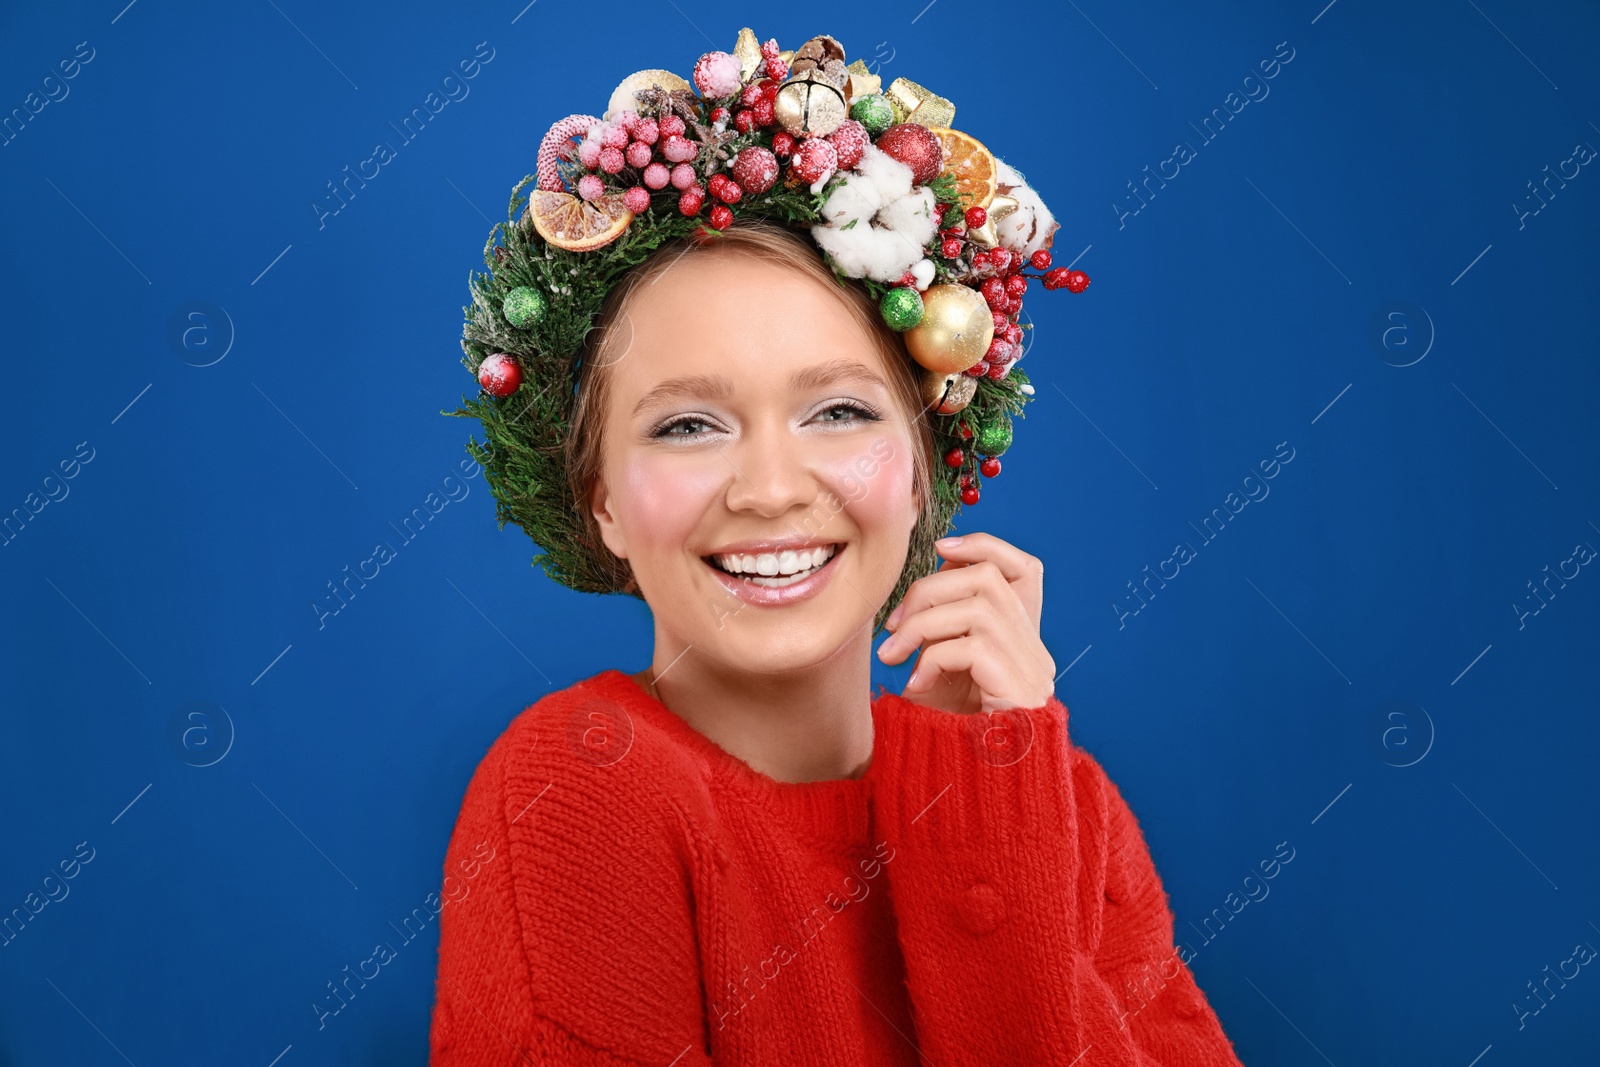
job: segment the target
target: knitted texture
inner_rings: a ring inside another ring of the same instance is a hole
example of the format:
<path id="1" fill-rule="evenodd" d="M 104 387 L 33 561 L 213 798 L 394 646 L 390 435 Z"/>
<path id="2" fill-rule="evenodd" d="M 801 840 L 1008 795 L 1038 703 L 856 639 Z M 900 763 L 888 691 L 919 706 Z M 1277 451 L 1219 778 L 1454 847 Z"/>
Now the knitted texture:
<path id="1" fill-rule="evenodd" d="M 699 733 L 621 671 L 607 670 L 539 700 L 520 714 L 492 745 L 472 777 L 447 851 L 445 872 L 474 871 L 442 911 L 430 1063 L 451 1067 L 523 1064 L 838 1067 L 884 1064 L 1216 1067 L 1240 1063 L 1218 1020 L 1174 946 L 1173 916 L 1138 823 L 1099 763 L 1068 740 L 1066 707 L 1053 696 L 1043 707 L 961 717 L 881 691 L 872 702 L 874 741 L 870 766 L 862 778 L 785 784 L 758 772 Z"/>

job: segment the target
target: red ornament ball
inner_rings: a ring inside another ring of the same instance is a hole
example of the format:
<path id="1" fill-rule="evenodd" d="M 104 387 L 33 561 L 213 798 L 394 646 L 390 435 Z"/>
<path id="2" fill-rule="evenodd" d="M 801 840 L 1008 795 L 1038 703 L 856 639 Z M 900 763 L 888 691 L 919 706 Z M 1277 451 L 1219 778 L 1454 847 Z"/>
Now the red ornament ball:
<path id="1" fill-rule="evenodd" d="M 987 478 L 992 478 L 997 476 L 1001 471 L 1001 461 L 996 457 L 987 457 L 980 463 L 979 468 L 982 475 Z"/>
<path id="2" fill-rule="evenodd" d="M 974 485 L 962 489 L 960 496 L 961 501 L 964 505 L 971 506 L 977 504 L 981 495 L 979 489 Z"/>
<path id="3" fill-rule="evenodd" d="M 711 225 L 718 230 L 726 229 L 733 221 L 732 211 L 724 204 L 719 204 L 712 207 L 709 218 Z"/>
<path id="4" fill-rule="evenodd" d="M 484 359 L 477 372 L 477 378 L 481 387 L 492 395 L 498 397 L 509 396 L 517 390 L 522 380 L 522 370 L 513 357 L 505 353 L 495 353 Z"/>
<path id="5" fill-rule="evenodd" d="M 965 214 L 966 224 L 969 230 L 981 229 L 987 221 L 987 210 L 979 205 L 967 210 Z"/>
<path id="6" fill-rule="evenodd" d="M 963 449 L 956 447 L 947 452 L 944 458 L 946 465 L 954 468 L 958 468 L 963 464 L 965 455 Z"/>
<path id="7" fill-rule="evenodd" d="M 939 175 L 943 165 L 943 147 L 937 137 L 923 125 L 911 122 L 903 122 L 891 126 L 877 137 L 876 147 L 911 168 L 914 182 L 925 185 Z"/>
<path id="8" fill-rule="evenodd" d="M 1030 261 L 1034 268 L 1041 271 L 1049 269 L 1052 260 L 1052 255 L 1047 249 L 1039 249 L 1032 254 Z"/>
<path id="9" fill-rule="evenodd" d="M 741 150 L 731 168 L 733 178 L 743 190 L 752 194 L 765 193 L 776 184 L 779 174 L 779 165 L 773 151 L 761 146 L 750 146 Z"/>
<path id="10" fill-rule="evenodd" d="M 822 138 L 809 138 L 801 144 L 791 163 L 791 171 L 802 181 L 813 184 L 838 167 L 837 151 L 831 142 Z"/>
<path id="11" fill-rule="evenodd" d="M 866 146 L 871 143 L 869 132 L 861 122 L 853 119 L 848 119 L 837 129 L 826 138 L 834 144 L 838 158 L 837 168 L 843 170 L 852 168 L 859 164 L 864 155 Z"/>

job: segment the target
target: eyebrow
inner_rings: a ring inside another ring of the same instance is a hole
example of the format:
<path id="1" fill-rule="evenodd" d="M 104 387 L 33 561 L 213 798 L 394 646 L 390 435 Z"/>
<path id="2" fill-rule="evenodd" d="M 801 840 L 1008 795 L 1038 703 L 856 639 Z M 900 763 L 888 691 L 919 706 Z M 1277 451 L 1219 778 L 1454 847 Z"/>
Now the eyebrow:
<path id="1" fill-rule="evenodd" d="M 636 405 L 633 414 L 636 416 L 650 406 L 675 398 L 698 397 L 713 399 L 726 399 L 733 393 L 733 382 L 722 374 L 692 374 L 666 379 L 647 392 Z M 844 356 L 830 361 L 804 368 L 791 375 L 790 388 L 796 392 L 838 383 L 852 383 L 889 388 L 880 376 L 862 363 Z"/>

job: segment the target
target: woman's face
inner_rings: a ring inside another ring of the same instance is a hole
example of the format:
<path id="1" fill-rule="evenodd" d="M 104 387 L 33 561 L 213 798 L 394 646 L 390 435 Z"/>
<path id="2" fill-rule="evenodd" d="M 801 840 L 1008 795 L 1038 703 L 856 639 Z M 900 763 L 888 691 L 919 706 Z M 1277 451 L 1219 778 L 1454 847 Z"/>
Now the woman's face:
<path id="1" fill-rule="evenodd" d="M 917 516 L 912 427 L 894 400 L 882 355 L 839 298 L 793 269 L 732 251 L 700 250 L 637 289 L 607 348 L 611 389 L 605 425 L 603 469 L 590 501 L 607 546 L 628 562 L 656 621 L 657 639 L 722 660 L 730 670 L 766 673 L 806 668 L 842 651 L 853 638 L 870 647 L 870 624 L 900 576 Z M 725 572 L 715 564 L 758 573 L 748 579 Z"/>

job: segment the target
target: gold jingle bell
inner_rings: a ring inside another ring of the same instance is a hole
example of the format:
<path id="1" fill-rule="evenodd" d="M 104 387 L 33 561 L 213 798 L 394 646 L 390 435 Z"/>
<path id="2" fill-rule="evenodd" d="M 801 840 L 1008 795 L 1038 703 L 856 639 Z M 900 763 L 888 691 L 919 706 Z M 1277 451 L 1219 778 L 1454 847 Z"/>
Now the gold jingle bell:
<path id="1" fill-rule="evenodd" d="M 785 130 L 795 137 L 805 135 L 824 137 L 836 131 L 849 116 L 843 92 L 820 70 L 813 68 L 790 77 L 779 86 L 774 103 L 774 115 Z"/>
<path id="2" fill-rule="evenodd" d="M 942 415 L 953 415 L 968 407 L 976 392 L 977 383 L 975 378 L 960 372 L 941 374 L 925 370 L 921 372 L 921 394 L 925 410 L 932 410 Z"/>
<path id="3" fill-rule="evenodd" d="M 903 335 L 908 351 L 917 363 L 928 370 L 939 374 L 958 373 L 973 366 L 986 355 L 994 337 L 994 322 L 991 310 L 979 291 L 966 285 L 948 283 L 930 286 L 923 294 L 924 313 L 918 324 Z"/>

